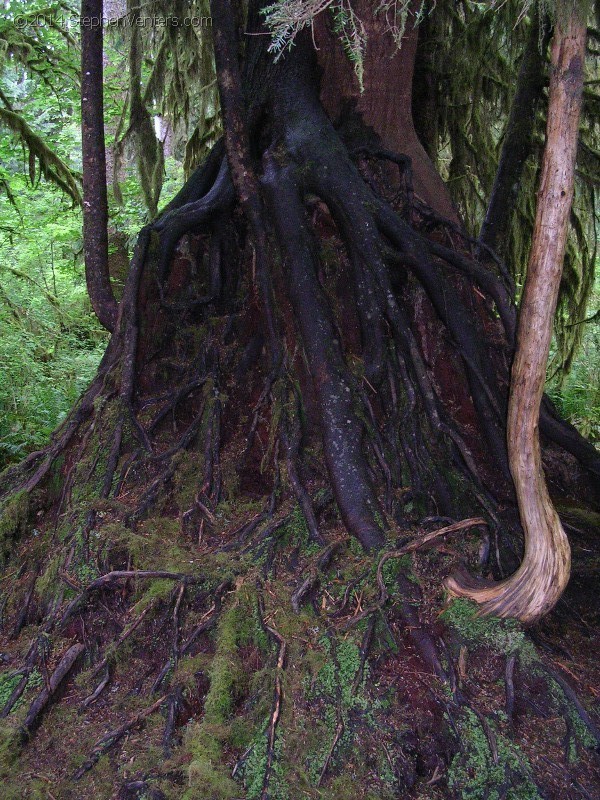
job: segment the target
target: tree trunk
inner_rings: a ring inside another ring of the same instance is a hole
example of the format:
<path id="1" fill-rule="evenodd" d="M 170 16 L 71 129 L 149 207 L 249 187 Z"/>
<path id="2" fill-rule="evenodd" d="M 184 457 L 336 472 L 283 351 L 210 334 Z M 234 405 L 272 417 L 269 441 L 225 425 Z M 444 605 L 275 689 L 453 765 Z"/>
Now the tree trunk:
<path id="1" fill-rule="evenodd" d="M 572 712 L 552 694 L 540 660 L 532 680 L 514 665 L 533 648 L 517 626 L 473 620 L 463 603 L 439 620 L 441 578 L 464 558 L 498 577 L 509 569 L 521 536 L 505 441 L 505 414 L 514 323 L 510 290 L 463 233 L 442 184 L 414 134 L 410 109 L 415 33 L 410 24 L 400 54 L 374 19 L 364 96 L 336 49 L 315 51 L 308 31 L 275 63 L 261 25 L 260 4 L 250 3 L 247 35 L 240 48 L 229 2 L 211 2 L 225 136 L 166 209 L 140 234 L 119 308 L 118 322 L 96 378 L 49 445 L 2 476 L 3 536 L 18 568 L 7 573 L 6 648 L 15 665 L 4 695 L 3 751 L 19 757 L 8 778 L 41 773 L 40 759 L 49 747 L 43 722 L 27 743 L 15 731 L 26 714 L 36 674 L 59 673 L 74 713 L 68 716 L 69 744 L 54 740 L 58 757 L 42 771 L 54 796 L 218 798 L 351 797 L 501 796 L 509 785 L 522 794 L 552 793 L 561 779 L 526 766 L 533 747 L 543 746 L 536 725 L 514 735 L 497 702 L 498 667 L 507 659 L 507 698 L 541 692 L 558 720 Z M 85 645 L 87 658 L 77 679 L 59 668 L 74 641 Z M 66 713 L 59 691 L 44 694 L 44 714 Z M 487 668 L 469 667 L 468 649 L 481 654 Z M 322 19 L 315 33 L 320 44 L 330 36 Z"/>
<path id="2" fill-rule="evenodd" d="M 448 583 L 452 592 L 479 601 L 483 610 L 502 616 L 513 616 L 530 623 L 543 617 L 559 600 L 569 580 L 571 557 L 569 543 L 548 492 L 544 475 L 539 437 L 539 419 L 554 317 L 557 303 L 574 189 L 574 175 L 582 97 L 586 36 L 585 20 L 574 10 L 566 19 L 558 18 L 552 44 L 552 69 L 546 139 L 531 252 L 520 310 L 516 352 L 512 370 L 507 432 L 510 466 L 516 489 L 521 519 L 525 534 L 525 555 L 519 570 L 508 580 L 496 586 L 473 590 L 454 581 Z"/>
<path id="3" fill-rule="evenodd" d="M 480 233 L 481 242 L 504 258 L 508 252 L 506 238 L 510 229 L 511 215 L 510 210 L 516 201 L 524 165 L 532 150 L 535 130 L 535 121 L 546 83 L 546 53 L 549 35 L 549 26 L 545 21 L 541 23 L 539 13 L 534 13 L 530 25 L 530 30 L 518 78 L 516 91 L 502 145 L 498 168 L 485 217 Z M 540 23 L 544 28 L 540 32 Z"/>
<path id="4" fill-rule="evenodd" d="M 87 287 L 92 306 L 101 324 L 110 331 L 114 331 L 117 315 L 117 305 L 110 282 L 108 259 L 108 202 L 107 198 L 103 98 L 103 32 L 102 23 L 103 5 L 101 0 L 83 0 L 81 10 L 81 76 L 83 195 L 83 232 L 85 267 Z"/>

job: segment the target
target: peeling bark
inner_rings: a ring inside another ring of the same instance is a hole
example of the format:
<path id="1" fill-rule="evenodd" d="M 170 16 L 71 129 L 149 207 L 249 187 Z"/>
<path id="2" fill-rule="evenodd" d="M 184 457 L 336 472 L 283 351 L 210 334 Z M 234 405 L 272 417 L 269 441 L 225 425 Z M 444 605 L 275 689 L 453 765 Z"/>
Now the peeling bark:
<path id="1" fill-rule="evenodd" d="M 515 359 L 513 364 L 507 428 L 509 461 L 517 495 L 521 520 L 525 534 L 525 552 L 523 561 L 517 572 L 507 580 L 492 586 L 480 587 L 460 577 L 448 580 L 448 587 L 453 594 L 468 597 L 480 603 L 482 612 L 516 617 L 527 623 L 533 623 L 545 615 L 558 601 L 569 580 L 571 558 L 569 543 L 548 492 L 542 466 L 539 436 L 539 418 L 554 317 L 557 302 L 574 188 L 574 173 L 583 85 L 583 69 L 586 39 L 586 25 L 575 10 L 566 20 L 558 19 L 552 45 L 552 67 L 546 140 L 531 253 L 521 306 Z"/>

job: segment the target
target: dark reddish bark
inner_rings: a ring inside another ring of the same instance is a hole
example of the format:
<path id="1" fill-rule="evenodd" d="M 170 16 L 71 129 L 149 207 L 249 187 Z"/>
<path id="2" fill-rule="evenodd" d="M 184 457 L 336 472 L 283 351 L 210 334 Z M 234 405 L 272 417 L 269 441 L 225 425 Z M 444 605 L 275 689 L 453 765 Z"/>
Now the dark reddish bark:
<path id="1" fill-rule="evenodd" d="M 365 25 L 368 43 L 364 61 L 364 92 L 360 94 L 354 69 L 337 36 L 330 31 L 326 15 L 321 15 L 316 22 L 316 40 L 319 62 L 324 71 L 322 82 L 321 101 L 330 118 L 335 122 L 352 109 L 360 115 L 368 126 L 374 130 L 384 147 L 408 157 L 411 161 L 415 191 L 422 200 L 446 218 L 455 222 L 460 221 L 449 193 L 417 136 L 412 115 L 413 78 L 419 31 L 414 22 L 414 12 L 420 5 L 419 0 L 413 2 L 400 50 L 389 32 L 384 14 L 373 15 L 373 3 L 366 0 L 360 0 L 352 5 Z"/>
<path id="2" fill-rule="evenodd" d="M 108 258 L 108 211 L 103 100 L 103 34 L 102 21 L 103 5 L 102 0 L 83 0 L 81 8 L 81 93 L 82 127 L 83 201 L 83 230 L 85 269 L 88 292 L 92 306 L 102 325 L 110 331 L 114 331 L 117 315 L 117 305 L 110 282 Z"/>

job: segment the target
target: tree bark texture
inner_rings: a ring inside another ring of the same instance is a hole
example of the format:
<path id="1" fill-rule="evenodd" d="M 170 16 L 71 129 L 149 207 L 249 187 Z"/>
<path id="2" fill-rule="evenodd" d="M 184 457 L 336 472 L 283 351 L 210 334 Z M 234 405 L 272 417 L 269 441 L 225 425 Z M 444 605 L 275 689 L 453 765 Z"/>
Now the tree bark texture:
<path id="1" fill-rule="evenodd" d="M 88 292 L 92 306 L 101 324 L 110 331 L 114 331 L 117 315 L 117 305 L 110 282 L 108 258 L 108 210 L 103 100 L 103 32 L 102 23 L 103 5 L 102 0 L 83 0 L 81 9 L 81 77 L 82 141 L 83 182 L 83 230 L 85 271 Z"/>

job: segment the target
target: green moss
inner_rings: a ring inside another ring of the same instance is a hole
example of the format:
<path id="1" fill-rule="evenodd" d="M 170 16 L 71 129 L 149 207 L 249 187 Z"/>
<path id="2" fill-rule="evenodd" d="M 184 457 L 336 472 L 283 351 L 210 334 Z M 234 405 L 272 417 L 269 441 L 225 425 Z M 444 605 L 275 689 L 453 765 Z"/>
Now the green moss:
<path id="1" fill-rule="evenodd" d="M 2 800 L 21 800 L 25 797 L 29 800 L 45 800 L 49 797 L 48 786 L 45 782 L 39 779 L 29 779 L 27 782 L 27 794 L 24 795 L 23 777 L 18 775 L 12 779 L 3 783 L 2 790 Z"/>
<path id="2" fill-rule="evenodd" d="M 3 708 L 14 690 L 23 678 L 21 673 L 4 672 L 0 676 L 0 709 Z M 13 712 L 25 704 L 27 692 L 40 688 L 43 684 L 43 679 L 38 669 L 34 668 L 28 675 L 26 686 L 20 698 L 14 705 L 12 711 Z"/>
<path id="3" fill-rule="evenodd" d="M 393 594 L 396 590 L 399 575 L 404 572 L 408 578 L 412 580 L 416 580 L 412 572 L 412 563 L 411 556 L 408 554 L 398 558 L 391 558 L 386 561 L 383 566 L 382 572 L 384 584 L 389 594 Z M 374 579 L 377 571 L 377 564 L 375 564 L 373 571 L 373 577 Z"/>
<path id="4" fill-rule="evenodd" d="M 256 800 L 261 797 L 268 761 L 268 743 L 267 732 L 263 731 L 258 736 L 246 762 L 243 773 L 247 800 Z M 269 778 L 269 790 L 268 795 L 271 800 L 287 800 L 290 796 L 288 786 L 283 773 L 282 762 L 282 735 L 278 732 L 275 738 L 274 751 Z"/>
<path id="5" fill-rule="evenodd" d="M 14 543 L 20 539 L 26 532 L 29 512 L 29 494 L 24 490 L 12 495 L 0 510 L 0 560 L 3 562 L 9 558 L 14 548 Z"/>
<path id="6" fill-rule="evenodd" d="M 319 553 L 321 549 L 320 545 L 311 539 L 305 517 L 299 505 L 296 505 L 289 514 L 287 522 L 281 529 L 279 533 L 279 541 L 282 546 L 294 545 L 299 547 L 304 555 L 309 556 Z"/>
<path id="7" fill-rule="evenodd" d="M 240 616 L 239 607 L 235 606 L 226 611 L 223 615 L 217 633 L 216 650 L 210 670 L 210 688 L 205 703 L 204 712 L 205 720 L 212 724 L 223 724 L 231 714 L 239 685 L 243 677 L 243 669 L 237 651 L 239 636 L 239 630 Z"/>
<path id="8" fill-rule="evenodd" d="M 49 599 L 55 597 L 60 590 L 60 583 L 58 579 L 59 570 L 62 563 L 63 557 L 60 552 L 50 559 L 42 575 L 38 579 L 36 583 L 36 590 L 40 598 L 45 599 Z"/>
<path id="9" fill-rule="evenodd" d="M 74 571 L 78 581 L 84 586 L 91 584 L 95 579 L 99 577 L 99 572 L 96 564 L 86 561 L 80 560 L 75 566 Z"/>
<path id="10" fill-rule="evenodd" d="M 232 716 L 236 702 L 247 689 L 248 677 L 239 653 L 239 647 L 254 641 L 256 630 L 255 619 L 253 612 L 256 602 L 256 594 L 245 587 L 240 587 L 231 605 L 222 612 L 215 636 L 215 652 L 209 670 L 210 687 L 205 701 L 203 718 L 199 724 L 191 726 L 186 743 L 192 755 L 192 760 L 189 767 L 189 788 L 184 796 L 186 800 L 222 800 L 239 796 L 239 787 L 230 777 L 227 768 L 223 763 L 223 745 L 230 742 L 232 734 Z"/>
<path id="11" fill-rule="evenodd" d="M 464 641 L 472 644 L 486 646 L 500 653 L 509 654 L 518 652 L 523 660 L 528 663 L 537 660 L 534 647 L 527 639 L 522 625 L 514 619 L 505 619 L 489 616 L 477 616 L 478 607 L 474 602 L 464 599 L 455 599 L 441 615 L 442 619 L 459 634 Z"/>
<path id="12" fill-rule="evenodd" d="M 0 709 L 4 707 L 13 691 L 22 679 L 22 675 L 18 673 L 9 672 L 0 673 Z"/>
<path id="13" fill-rule="evenodd" d="M 143 592 L 140 597 L 135 603 L 136 611 L 140 613 L 155 601 L 168 599 L 174 590 L 174 584 L 173 580 L 163 579 L 155 579 L 138 588 L 143 589 Z"/>
<path id="14" fill-rule="evenodd" d="M 324 800 L 356 800 L 357 796 L 357 786 L 360 785 L 355 774 L 349 773 L 345 773 L 331 779 L 328 786 L 321 789 L 318 796 Z M 373 791 L 367 791 L 359 796 L 365 800 L 383 800 L 382 795 Z"/>
<path id="15" fill-rule="evenodd" d="M 525 755 L 517 746 L 494 730 L 494 736 L 496 741 L 497 757 L 495 761 L 482 725 L 476 714 L 470 709 L 464 709 L 457 723 L 461 737 L 462 747 L 452 760 L 448 775 L 448 784 L 455 794 L 463 800 L 498 800 L 502 796 L 515 800 L 540 800 L 539 793 L 531 778 L 531 769 Z M 507 785 L 511 785 L 508 794 L 501 794 Z"/>
<path id="16" fill-rule="evenodd" d="M 193 734 L 191 747 L 193 755 L 193 759 L 188 768 L 188 774 L 189 786 L 184 795 L 184 800 L 231 800 L 239 796 L 240 789 L 238 785 L 229 775 L 227 770 L 222 767 L 222 747 L 221 743 L 222 735 L 218 730 L 211 729 L 209 725 L 202 724 L 201 729 Z"/>
<path id="17" fill-rule="evenodd" d="M 104 526 L 103 533 L 111 549 L 117 550 L 122 547 L 132 559 L 136 569 L 149 569 L 188 572 L 190 564 L 190 553 L 177 543 L 180 536 L 180 528 L 178 520 L 170 517 L 157 516 L 145 520 L 139 525 L 137 530 L 133 531 L 119 524 L 110 523 Z"/>
<path id="18" fill-rule="evenodd" d="M 582 720 L 573 704 L 566 695 L 558 683 L 552 678 L 547 678 L 550 695 L 554 705 L 558 712 L 567 715 L 575 736 L 575 742 L 571 741 L 569 747 L 569 758 L 575 760 L 577 755 L 576 750 L 577 743 L 588 749 L 596 746 L 596 740 Z"/>
<path id="19" fill-rule="evenodd" d="M 322 704 L 319 722 L 322 729 L 309 760 L 309 776 L 311 783 L 316 784 L 324 764 L 329 754 L 338 724 L 342 722 L 344 731 L 336 747 L 336 755 L 338 750 L 347 750 L 352 744 L 352 728 L 349 717 L 358 713 L 364 714 L 369 706 L 364 689 L 369 674 L 366 666 L 361 681 L 355 688 L 356 679 L 361 664 L 359 644 L 350 637 L 338 640 L 332 636 L 324 635 L 318 641 L 324 660 L 315 677 L 307 688 L 308 699 L 319 700 Z"/>
<path id="20" fill-rule="evenodd" d="M 19 756 L 23 741 L 23 733 L 20 727 L 12 721 L 4 720 L 0 720 L 0 776 L 4 778 L 9 774 Z"/>
<path id="21" fill-rule="evenodd" d="M 174 460 L 177 464 L 177 467 L 174 478 L 174 499 L 180 511 L 184 512 L 193 507 L 198 490 L 198 475 L 202 475 L 204 470 L 203 459 L 203 453 L 184 451 L 176 456 Z"/>

